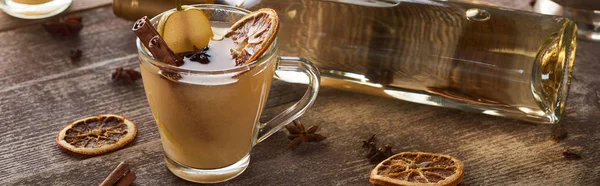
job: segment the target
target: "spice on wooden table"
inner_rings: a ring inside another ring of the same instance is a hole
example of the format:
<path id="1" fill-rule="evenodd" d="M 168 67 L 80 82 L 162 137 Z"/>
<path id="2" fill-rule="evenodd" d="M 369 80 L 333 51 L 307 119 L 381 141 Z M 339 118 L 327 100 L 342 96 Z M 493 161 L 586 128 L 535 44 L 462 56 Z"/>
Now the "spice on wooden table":
<path id="1" fill-rule="evenodd" d="M 293 124 L 286 125 L 286 129 L 287 129 L 289 133 L 288 137 L 291 141 L 289 144 L 289 148 L 294 149 L 296 149 L 301 143 L 306 142 L 319 142 L 324 140 L 328 137 L 315 133 L 319 128 L 319 126 L 312 126 L 307 131 L 299 120 L 295 120 L 294 119 Z"/>
<path id="2" fill-rule="evenodd" d="M 136 81 L 140 79 L 141 79 L 141 75 L 138 71 L 131 69 L 126 69 L 122 67 L 120 67 L 115 69 L 111 76 L 112 80 L 116 82 L 120 82 L 127 85 L 133 84 Z"/>
<path id="3" fill-rule="evenodd" d="M 83 28 L 82 19 L 80 16 L 68 16 L 59 19 L 55 21 L 50 21 L 43 24 L 44 29 L 53 36 L 58 37 L 75 35 L 76 34 Z"/>
<path id="4" fill-rule="evenodd" d="M 375 142 L 376 139 L 374 134 L 367 140 L 363 140 L 362 143 L 363 143 L 362 147 L 368 149 L 367 152 L 366 158 L 368 158 L 371 163 L 378 163 L 389 157 L 393 154 L 392 151 L 392 146 L 391 144 L 387 144 L 382 147 L 378 148 Z"/>
<path id="5" fill-rule="evenodd" d="M 121 115 L 113 114 L 101 114 L 101 115 L 82 118 L 71 123 L 62 128 L 58 133 L 56 137 L 56 142 L 58 146 L 68 151 L 78 154 L 89 156 L 93 156 L 105 154 L 122 148 L 133 141 L 137 134 L 137 126 L 130 120 Z"/>
<path id="6" fill-rule="evenodd" d="M 363 146 L 361 147 L 365 148 L 368 148 L 370 145 L 370 143 L 375 143 L 375 134 L 374 134 L 366 140 L 361 141 L 363 142 Z"/>
<path id="7" fill-rule="evenodd" d="M 98 185 L 101 186 L 110 186 L 114 185 L 119 186 L 126 186 L 131 184 L 136 178 L 135 172 L 134 171 L 130 169 L 129 165 L 123 162 L 119 162 L 121 163 L 107 176 L 103 182 Z"/>
<path id="8" fill-rule="evenodd" d="M 74 49 L 69 51 L 69 56 L 72 62 L 74 62 L 79 61 L 82 56 L 82 51 L 78 49 Z"/>
<path id="9" fill-rule="evenodd" d="M 551 130 L 551 140 L 557 142 L 559 142 L 567 138 L 568 137 L 568 133 L 567 132 L 564 128 L 559 126 L 560 127 L 553 127 Z"/>
<path id="10" fill-rule="evenodd" d="M 568 160 L 578 160 L 582 158 L 580 155 L 568 149 L 567 149 L 562 152 L 563 157 Z"/>
<path id="11" fill-rule="evenodd" d="M 392 150 L 392 146 L 389 144 L 387 144 L 383 147 L 377 148 L 376 150 L 372 150 L 370 151 L 368 156 L 367 157 L 371 163 L 378 163 L 386 159 L 392 155 L 393 155 Z"/>
<path id="12" fill-rule="evenodd" d="M 370 178 L 370 182 L 377 185 L 421 185 L 454 186 L 459 184 L 462 180 L 464 176 L 464 164 L 456 158 L 448 155 L 442 154 L 422 152 L 401 152 L 403 153 L 396 154 L 384 160 L 380 163 L 371 171 Z"/>

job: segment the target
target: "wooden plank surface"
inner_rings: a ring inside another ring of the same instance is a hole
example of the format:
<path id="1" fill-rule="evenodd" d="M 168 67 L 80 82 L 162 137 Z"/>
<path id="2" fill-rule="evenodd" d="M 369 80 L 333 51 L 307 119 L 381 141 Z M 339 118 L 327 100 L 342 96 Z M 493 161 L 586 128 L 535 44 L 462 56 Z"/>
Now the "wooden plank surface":
<path id="1" fill-rule="evenodd" d="M 599 43 L 579 41 L 576 64 L 565 117 L 559 126 L 535 125 L 507 119 L 449 109 L 420 105 L 396 100 L 323 88 L 316 103 L 302 119 L 306 125 L 322 125 L 321 133 L 330 137 L 322 143 L 301 145 L 299 149 L 292 151 L 286 148 L 288 140 L 282 130 L 254 148 L 249 168 L 239 177 L 219 185 L 368 185 L 368 174 L 374 166 L 365 159 L 360 140 L 376 133 L 381 142 L 394 144 L 394 151 L 425 151 L 451 154 L 463 160 L 466 166 L 465 183 L 472 185 L 600 185 L 600 151 L 600 82 L 597 75 L 600 70 Z M 194 185 L 171 174 L 163 164 L 162 151 L 156 125 L 149 111 L 141 82 L 131 86 L 115 85 L 110 80 L 111 69 L 122 66 L 138 68 L 133 35 L 129 30 L 132 23 L 115 18 L 109 6 L 82 12 L 85 26 L 77 39 L 63 39 L 51 38 L 37 25 L 0 32 L 0 94 L 0 185 L 97 185 L 121 161 L 128 162 L 137 173 L 136 185 Z M 138 122 L 139 132 L 135 141 L 122 150 L 98 157 L 80 157 L 60 150 L 54 143 L 55 134 L 67 123 L 84 116 L 94 115 L 100 113 L 120 113 Z M 299 98 L 305 86 L 275 82 L 263 118 L 270 118 Z M 559 144 L 550 140 L 551 128 L 564 127 L 570 136 Z M 560 153 L 566 148 L 581 148 L 582 160 L 565 160 Z M 70 62 L 67 51 L 74 48 L 83 49 L 83 58 L 78 62 Z"/>
<path id="2" fill-rule="evenodd" d="M 32 20 L 16 18 L 9 15 L 0 10 L 0 32 L 16 28 L 34 24 L 41 23 L 48 20 L 56 19 L 59 16 L 54 16 L 49 18 Z M 62 13 L 60 15 L 70 14 L 88 10 L 104 6 L 112 5 L 111 4 L 113 0 L 73 0 L 72 4 Z"/>

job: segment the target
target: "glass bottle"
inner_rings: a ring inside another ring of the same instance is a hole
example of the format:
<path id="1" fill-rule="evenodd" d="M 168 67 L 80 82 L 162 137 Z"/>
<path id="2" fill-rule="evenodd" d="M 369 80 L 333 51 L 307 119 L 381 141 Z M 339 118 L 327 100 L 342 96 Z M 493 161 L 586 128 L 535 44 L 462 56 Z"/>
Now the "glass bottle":
<path id="1" fill-rule="evenodd" d="M 536 123 L 557 123 L 564 111 L 575 56 L 577 27 L 571 20 L 561 17 L 480 5 L 457 2 L 420 0 L 402 1 L 353 1 L 280 0 L 276 1 L 263 1 L 252 7 L 246 7 L 252 10 L 264 7 L 274 8 L 280 14 L 281 24 L 279 35 L 281 42 L 280 51 L 282 55 L 305 56 L 319 67 L 322 78 L 322 85 L 347 90 L 395 98 L 412 102 L 459 109 L 518 119 Z M 298 73 L 278 74 L 283 81 L 305 82 Z"/>

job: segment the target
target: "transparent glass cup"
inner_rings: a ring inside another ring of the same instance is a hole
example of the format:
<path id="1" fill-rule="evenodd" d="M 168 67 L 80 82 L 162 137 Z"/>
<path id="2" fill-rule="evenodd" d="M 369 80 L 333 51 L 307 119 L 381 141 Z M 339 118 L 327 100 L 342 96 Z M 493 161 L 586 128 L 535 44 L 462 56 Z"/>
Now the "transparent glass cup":
<path id="1" fill-rule="evenodd" d="M 225 181 L 233 178 L 240 174 L 247 168 L 249 161 L 249 153 L 252 147 L 300 116 L 313 104 L 318 92 L 320 78 L 317 68 L 307 60 L 295 57 L 281 57 L 277 55 L 278 39 L 274 41 L 270 48 L 261 58 L 249 64 L 225 70 L 215 71 L 201 71 L 181 69 L 153 59 L 138 38 L 137 43 L 143 82 L 147 98 L 158 127 L 165 155 L 165 163 L 170 171 L 185 180 L 201 183 L 212 183 Z M 280 72 L 303 72 L 308 78 L 308 88 L 303 97 L 295 104 L 266 123 L 259 123 L 259 118 L 267 100 L 275 71 Z M 221 5 L 193 5 L 203 11 L 212 23 L 225 23 L 230 25 L 250 12 L 243 9 Z M 150 19 L 155 26 L 162 14 Z"/>
<path id="2" fill-rule="evenodd" d="M 69 7 L 73 0 L 0 0 L 0 7 L 3 11 L 12 16 L 25 19 L 38 19 L 50 17 L 58 14 L 62 12 Z"/>

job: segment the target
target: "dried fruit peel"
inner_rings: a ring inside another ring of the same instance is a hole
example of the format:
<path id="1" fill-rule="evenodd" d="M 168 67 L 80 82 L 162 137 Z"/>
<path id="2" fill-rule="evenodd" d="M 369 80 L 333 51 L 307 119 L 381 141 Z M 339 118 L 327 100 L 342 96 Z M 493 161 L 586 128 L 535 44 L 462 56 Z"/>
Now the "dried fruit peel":
<path id="1" fill-rule="evenodd" d="M 159 22 L 157 30 L 169 47 L 174 53 L 181 53 L 194 51 L 194 47 L 201 48 L 208 46 L 208 44 L 213 35 L 209 20 L 203 12 L 202 10 L 191 6 L 182 6 L 183 10 L 179 11 L 173 10 L 164 13 Z"/>
<path id="2" fill-rule="evenodd" d="M 225 37 L 230 38 L 234 41 L 234 47 L 230 50 L 233 58 L 235 59 L 237 65 L 247 64 L 260 58 L 271 46 L 275 39 L 279 29 L 279 19 L 276 12 L 272 9 L 266 8 L 262 8 L 245 16 L 232 25 L 229 31 L 225 35 Z"/>
<path id="3" fill-rule="evenodd" d="M 131 142 L 137 136 L 137 127 L 133 122 L 123 116 L 112 114 L 104 114 L 102 115 L 89 117 L 77 120 L 67 125 L 57 133 L 56 143 L 64 149 L 78 154 L 94 156 L 103 154 L 117 150 Z"/>
<path id="4" fill-rule="evenodd" d="M 423 186 L 453 186 L 458 184 L 461 182 L 464 175 L 464 164 L 459 160 L 449 155 L 421 152 L 403 152 L 392 156 L 378 164 L 372 171 L 370 177 L 370 182 L 377 185 L 400 185 Z"/>

